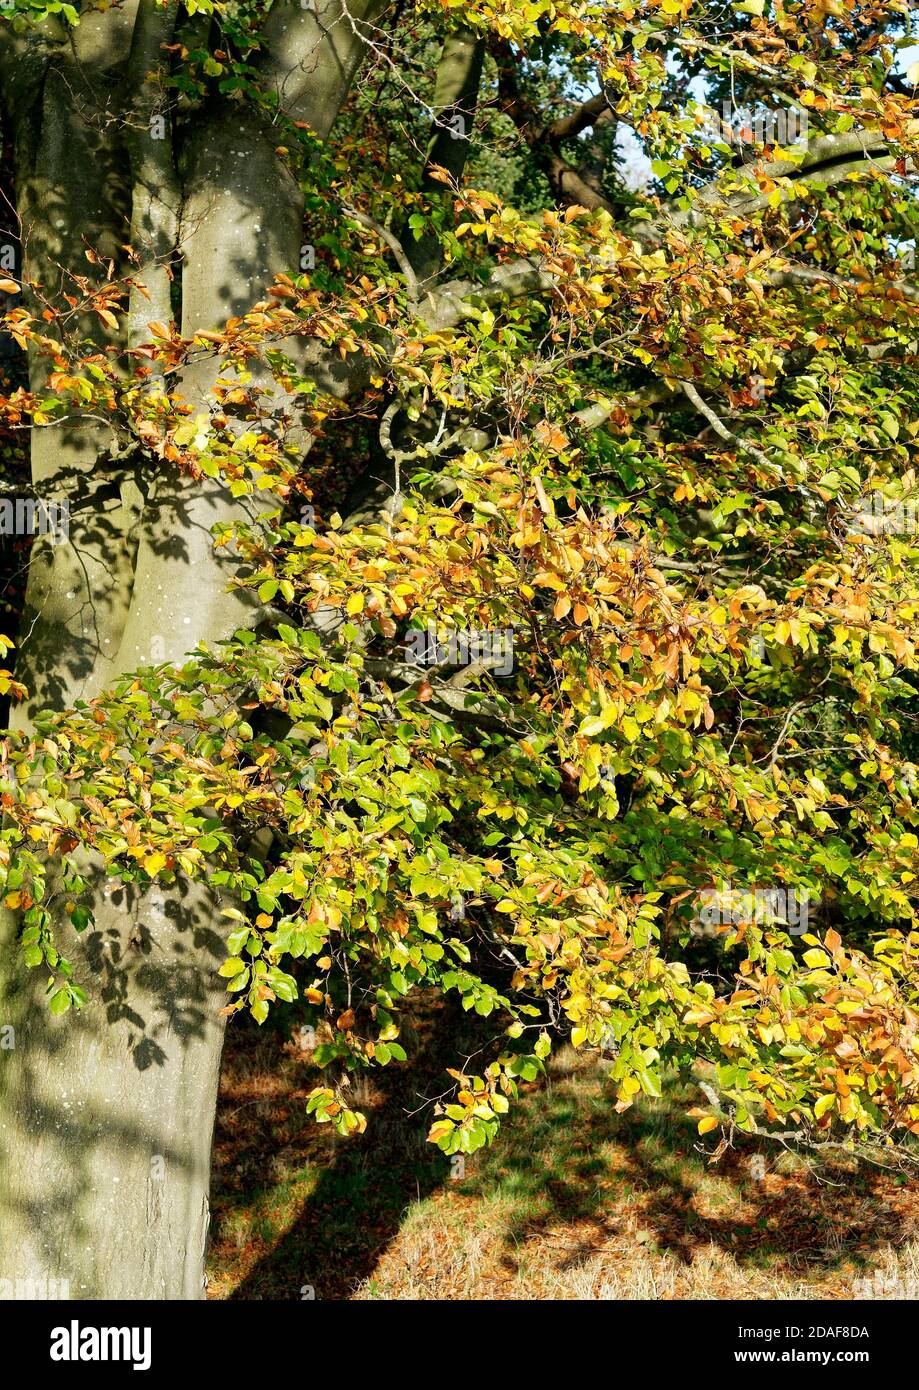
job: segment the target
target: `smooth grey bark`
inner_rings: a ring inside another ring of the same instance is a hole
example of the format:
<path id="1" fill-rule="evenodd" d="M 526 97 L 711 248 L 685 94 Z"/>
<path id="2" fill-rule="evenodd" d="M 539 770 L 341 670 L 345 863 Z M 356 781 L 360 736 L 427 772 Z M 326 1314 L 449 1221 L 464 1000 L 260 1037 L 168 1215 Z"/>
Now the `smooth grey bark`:
<path id="1" fill-rule="evenodd" d="M 444 168 L 454 180 L 459 180 L 467 162 L 478 100 L 484 57 L 484 40 L 473 31 L 461 28 L 450 33 L 445 41 L 438 69 L 432 101 L 434 118 L 427 148 L 421 188 L 430 197 L 444 196 L 444 185 L 431 175 L 435 167 Z M 427 233 L 416 241 L 408 240 L 407 253 L 419 282 L 429 281 L 441 269 L 443 258 L 439 237 Z"/>
<path id="2" fill-rule="evenodd" d="M 139 0 L 125 73 L 125 142 L 129 157 L 132 191 L 132 207 L 130 241 L 139 261 L 137 280 L 144 288 L 132 287 L 129 303 L 128 342 L 131 348 L 148 341 L 150 321 L 170 322 L 171 314 L 172 259 L 176 249 L 182 196 L 174 161 L 171 121 L 164 84 L 168 66 L 164 46 L 172 41 L 177 17 L 177 0 L 161 7 L 153 0 Z M 150 139 L 152 122 L 161 122 L 163 139 Z"/>
<path id="3" fill-rule="evenodd" d="M 14 713 L 14 723 L 24 724 L 39 707 L 61 708 L 98 689 L 110 673 L 128 604 L 138 498 L 131 490 L 126 476 L 118 486 L 98 468 L 100 456 L 117 445 L 112 430 L 94 419 L 32 430 L 32 481 L 38 496 L 70 499 L 72 521 L 69 540 L 53 548 L 44 541 L 32 553 L 18 668 L 33 697 Z M 21 221 L 24 279 L 42 285 L 29 302 L 34 312 L 74 287 L 70 275 L 90 272 L 83 238 L 92 229 L 95 249 L 125 267 L 119 230 L 127 218 L 130 201 L 125 161 L 83 112 L 92 109 L 97 98 L 85 69 L 62 37 L 58 44 L 42 42 L 42 51 L 23 54 L 16 69 L 31 79 L 6 88 L 8 118 L 13 130 L 17 212 Z M 78 332 L 102 347 L 111 339 L 98 318 L 90 315 L 77 323 Z M 34 353 L 30 362 L 30 386 L 41 391 L 49 368 L 47 360 Z"/>
<path id="4" fill-rule="evenodd" d="M 65 950 L 90 998 L 84 1010 L 54 1019 L 44 1001 L 44 972 L 23 969 L 16 946 L 17 916 L 0 912 L 0 1024 L 13 1027 L 15 1047 L 0 1050 L 0 1279 L 67 1282 L 72 1297 L 187 1300 L 203 1297 L 210 1157 L 223 1031 L 219 1010 L 226 996 L 216 970 L 225 953 L 218 898 L 204 883 L 143 891 L 106 880 L 104 867 L 89 857 L 95 924 L 80 937 L 64 927 Z M 224 101 L 197 113 L 183 141 L 152 151 L 143 141 L 156 90 L 134 94 L 123 141 L 113 139 L 113 115 L 143 66 L 154 67 L 167 18 L 146 0 L 133 0 L 125 9 L 85 19 L 74 41 L 58 25 L 0 54 L 0 73 L 9 79 L 7 113 L 16 135 L 19 206 L 31 275 L 54 266 L 85 273 L 83 236 L 115 255 L 130 225 L 151 295 L 147 320 L 168 318 L 168 241 L 175 231 L 184 264 L 181 329 L 214 328 L 251 307 L 278 272 L 296 271 L 302 234 L 303 194 L 275 150 L 278 136 L 266 119 L 238 102 Z M 16 719 L 27 730 L 36 711 L 94 697 L 117 676 L 147 664 L 179 661 L 200 642 L 213 645 L 254 620 L 251 603 L 229 587 L 233 560 L 214 551 L 209 528 L 246 508 L 215 484 L 195 482 L 173 470 L 140 468 L 133 457 L 122 463 L 107 430 L 88 421 L 66 431 L 33 430 L 33 482 L 39 492 L 65 488 L 78 498 L 67 545 L 36 544 L 30 569 L 27 617 L 20 668 L 35 694 Z M 317 16 L 283 0 L 270 11 L 264 62 L 286 110 L 327 136 L 361 60 L 380 3 L 319 4 Z M 220 361 L 215 357 L 184 373 L 177 389 L 198 409 L 209 410 Z M 144 300 L 131 296 L 130 342 L 143 341 Z M 181 189 L 181 229 L 173 226 L 175 190 Z M 319 357 L 315 369 L 338 379 L 341 371 Z M 294 403 L 276 389 L 277 419 Z M 295 438 L 304 454 L 311 440 L 303 430 Z"/>
<path id="5" fill-rule="evenodd" d="M 0 1276 L 15 1283 L 23 1280 L 65 1282 L 73 1298 L 192 1299 L 203 1297 L 211 1143 L 223 1032 L 219 1011 L 224 995 L 214 970 L 223 953 L 221 937 L 213 926 L 213 901 L 202 885 L 185 885 L 180 894 L 137 893 L 123 885 L 107 884 L 101 878 L 95 897 L 96 922 L 71 953 L 77 980 L 91 993 L 90 1004 L 79 1013 L 53 1019 L 48 1013 L 42 972 L 9 971 L 1 1007 L 4 1025 L 14 1029 L 14 1047 L 0 1060 L 0 1151 L 3 1159 L 0 1216 Z M 0 947 L 7 963 L 15 958 L 15 917 L 5 912 L 0 927 Z"/>

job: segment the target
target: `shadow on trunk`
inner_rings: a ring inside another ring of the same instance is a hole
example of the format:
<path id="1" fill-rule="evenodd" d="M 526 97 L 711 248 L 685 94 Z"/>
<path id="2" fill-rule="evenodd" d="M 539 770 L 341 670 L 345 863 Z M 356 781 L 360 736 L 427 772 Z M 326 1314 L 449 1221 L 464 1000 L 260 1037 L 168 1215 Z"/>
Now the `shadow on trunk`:
<path id="1" fill-rule="evenodd" d="M 12 963 L 0 1017 L 12 1046 L 0 1054 L 0 1242 L 2 1279 L 66 1281 L 74 1298 L 201 1298 L 212 1129 L 223 1032 L 219 1011 L 225 997 L 215 970 L 224 954 L 221 940 L 210 927 L 214 905 L 203 886 L 184 884 L 164 892 L 108 882 L 97 873 L 95 926 L 66 943 L 76 978 L 90 997 L 81 1012 L 52 1017 L 45 998 L 45 969 L 28 970 L 18 964 L 13 914 L 3 914 L 3 947 Z"/>

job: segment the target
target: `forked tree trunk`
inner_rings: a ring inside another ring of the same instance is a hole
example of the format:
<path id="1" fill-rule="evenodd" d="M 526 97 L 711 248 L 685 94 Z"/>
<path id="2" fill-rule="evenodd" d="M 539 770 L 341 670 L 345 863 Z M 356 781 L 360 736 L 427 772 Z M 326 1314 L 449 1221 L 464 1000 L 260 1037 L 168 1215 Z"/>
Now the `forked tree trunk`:
<path id="1" fill-rule="evenodd" d="M 25 971 L 18 958 L 16 915 L 0 913 L 0 1297 L 16 1296 L 16 1286 L 81 1298 L 192 1299 L 203 1297 L 210 1157 L 223 1033 L 219 1010 L 226 996 L 215 970 L 226 954 L 217 901 L 204 884 L 141 892 L 106 880 L 104 866 L 92 862 L 94 924 L 80 937 L 66 928 L 65 951 L 90 999 L 85 1008 L 55 1019 L 46 1008 L 44 971 Z M 32 474 L 38 491 L 78 486 L 84 503 L 73 510 L 70 542 L 52 549 L 39 540 L 31 564 L 22 674 L 35 698 L 18 720 L 26 726 L 33 711 L 95 696 L 114 677 L 147 664 L 180 660 L 201 641 L 212 644 L 251 624 L 253 610 L 227 591 L 230 563 L 212 552 L 210 526 L 240 511 L 224 490 L 162 473 L 146 500 L 129 474 L 117 483 L 95 463 L 110 441 L 91 425 L 69 432 L 35 431 Z M 130 0 L 122 11 L 88 16 L 42 68 L 42 53 L 24 55 L 17 92 L 17 188 L 32 275 L 52 261 L 84 271 L 82 234 L 113 249 L 126 239 L 125 226 L 162 206 L 162 198 L 131 188 L 130 158 L 115 159 L 76 112 L 75 92 L 91 107 L 111 67 L 127 60 L 131 15 L 162 21 L 149 0 Z M 302 238 L 302 193 L 275 151 L 277 132 L 243 108 L 230 102 L 203 117 L 176 160 L 182 183 L 183 332 L 220 326 L 230 314 L 245 311 L 279 271 L 296 272 Z M 287 0 L 278 0 L 271 13 L 264 78 L 284 89 L 292 113 L 326 137 L 361 59 L 361 41 L 339 0 L 319 4 L 318 16 Z M 180 383 L 182 394 L 205 408 L 216 373 L 213 362 Z M 159 276 L 148 318 L 169 320 L 168 282 Z M 351 18 L 375 14 L 379 2 L 350 4 Z"/>

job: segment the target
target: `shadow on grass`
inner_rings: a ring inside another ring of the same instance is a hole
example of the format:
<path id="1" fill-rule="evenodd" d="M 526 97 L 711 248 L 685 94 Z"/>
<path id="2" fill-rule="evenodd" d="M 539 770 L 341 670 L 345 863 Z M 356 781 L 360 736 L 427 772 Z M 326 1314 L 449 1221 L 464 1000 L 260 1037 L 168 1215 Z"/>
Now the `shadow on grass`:
<path id="1" fill-rule="evenodd" d="M 224 1093 L 218 1117 L 213 1203 L 215 1223 L 211 1265 L 224 1265 L 243 1236 L 262 1249 L 228 1296 L 234 1299 L 346 1299 L 371 1271 L 391 1240 L 397 1235 L 407 1206 L 427 1196 L 447 1180 L 451 1166 L 442 1153 L 426 1141 L 431 1109 L 418 1113 L 426 1100 L 453 1085 L 444 1068 L 457 1065 L 484 1042 L 481 1021 L 464 1014 L 452 1001 L 441 1001 L 409 1015 L 403 1040 L 413 1064 L 375 1070 L 353 1102 L 369 1116 L 366 1132 L 346 1141 L 305 1115 L 306 1092 L 321 1081 L 321 1074 L 288 1059 L 288 1071 L 299 1072 L 302 1092 L 247 1102 L 259 1108 L 259 1118 L 239 1136 L 234 1123 L 241 1110 Z M 292 1135 L 284 1126 L 289 1117 L 288 1096 L 297 1110 L 302 1128 Z M 254 1047 L 258 1067 L 258 1044 L 241 1037 L 231 1044 L 230 1067 L 237 1065 L 233 1047 Z M 271 1173 L 273 1150 L 280 1183 L 264 1188 L 265 1172 Z M 281 1049 L 276 1040 L 274 1066 Z"/>
<path id="2" fill-rule="evenodd" d="M 704 1145 L 684 1112 L 698 1097 L 674 1086 L 662 1101 L 645 1101 L 617 1116 L 598 1064 L 569 1056 L 511 1112 L 492 1148 L 466 1160 L 466 1177 L 452 1183 L 449 1161 L 424 1140 L 431 1113 L 410 1114 L 450 1084 L 444 1069 L 482 1044 L 482 1025 L 442 1001 L 413 1017 L 412 1066 L 374 1072 L 372 1093 L 359 1099 L 368 1114 L 368 1130 L 357 1140 L 340 1140 L 306 1119 L 301 1101 L 316 1079 L 298 1059 L 287 1067 L 300 1076 L 301 1093 L 277 1071 L 279 1043 L 274 1041 L 274 1060 L 244 1037 L 233 1045 L 220 1117 L 214 1190 L 216 1296 L 237 1299 L 300 1299 L 312 1289 L 317 1299 L 348 1299 L 370 1277 L 400 1232 L 408 1208 L 446 1187 L 444 1198 L 459 1204 L 458 1221 L 493 1220 L 499 1263 L 505 1276 L 514 1279 L 529 1248 L 549 1252 L 558 1271 L 576 1268 L 612 1245 L 645 1240 L 647 1252 L 668 1252 L 685 1266 L 713 1247 L 728 1253 L 738 1265 L 786 1277 L 819 1276 L 849 1261 L 858 1268 L 880 1242 L 899 1243 L 911 1233 L 904 1219 L 902 1178 L 840 1163 L 816 1177 L 799 1158 L 746 1143 L 710 1165 L 711 1135 Z M 256 1121 L 245 1120 L 246 1107 L 255 1107 Z"/>
<path id="3" fill-rule="evenodd" d="M 618 1116 L 599 1067 L 578 1059 L 567 1076 L 553 1078 L 511 1118 L 492 1150 L 484 1155 L 472 1182 L 464 1186 L 469 1195 L 485 1199 L 500 1191 L 512 1199 L 504 1236 L 503 1264 L 510 1273 L 518 1270 L 518 1251 L 528 1243 L 552 1242 L 552 1233 L 562 1227 L 566 1237 L 560 1270 L 585 1263 L 612 1241 L 635 1238 L 637 1226 L 651 1250 L 666 1251 L 688 1266 L 699 1253 L 715 1247 L 729 1253 L 738 1264 L 789 1276 L 837 1270 L 846 1259 L 858 1266 L 881 1243 L 898 1244 L 917 1233 L 903 1217 L 908 1178 L 844 1161 L 818 1167 L 780 1148 L 742 1138 L 713 1165 L 714 1140 L 702 1141 L 685 1111 L 700 1099 L 693 1089 L 672 1084 L 661 1101 L 640 1100 L 630 1111 Z"/>

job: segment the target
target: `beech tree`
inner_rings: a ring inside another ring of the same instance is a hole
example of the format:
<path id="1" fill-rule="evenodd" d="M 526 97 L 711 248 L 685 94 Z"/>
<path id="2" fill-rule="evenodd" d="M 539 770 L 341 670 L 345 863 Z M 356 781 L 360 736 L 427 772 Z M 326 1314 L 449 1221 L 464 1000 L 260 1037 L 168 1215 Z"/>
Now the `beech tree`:
<path id="1" fill-rule="evenodd" d="M 0 683 L 11 704 L 2 750 L 0 1090 L 2 1276 L 68 1282 L 73 1297 L 201 1298 L 211 1140 L 225 1021 L 287 1005 L 326 1076 L 308 1109 L 345 1136 L 364 1127 L 350 1083 L 367 1066 L 412 1065 L 399 1039 L 402 1002 L 422 988 L 457 993 L 491 1028 L 476 1062 L 457 1056 L 450 1097 L 431 1103 L 429 1138 L 447 1154 L 472 1152 L 493 1137 L 522 1080 L 535 1080 L 557 1040 L 605 1053 L 615 1107 L 658 1094 L 668 1068 L 699 1083 L 698 1128 L 728 1145 L 747 1132 L 912 1162 L 919 1125 L 917 696 L 916 287 L 912 284 L 918 115 L 906 1 L 482 0 L 13 2 L 0 5 L 8 241 L 3 329 L 22 358 L 2 397 L 6 499 L 66 508 L 67 532 L 34 535 L 16 644 Z"/>

